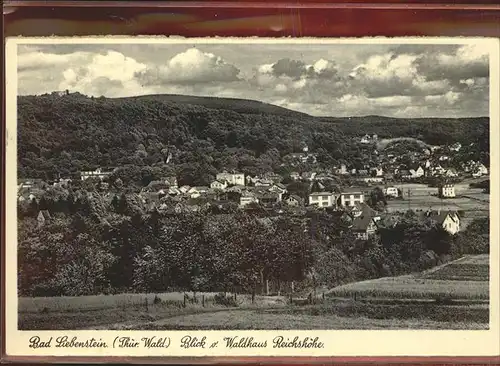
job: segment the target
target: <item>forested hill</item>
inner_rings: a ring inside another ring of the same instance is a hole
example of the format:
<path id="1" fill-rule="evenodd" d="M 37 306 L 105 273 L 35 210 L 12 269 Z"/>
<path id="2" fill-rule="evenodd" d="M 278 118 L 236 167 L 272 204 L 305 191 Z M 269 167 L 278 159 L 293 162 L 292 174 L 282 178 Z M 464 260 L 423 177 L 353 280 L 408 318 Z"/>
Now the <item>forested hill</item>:
<path id="1" fill-rule="evenodd" d="M 150 101 L 154 100 L 159 101 L 175 103 L 179 105 L 183 104 L 188 105 L 196 105 L 205 107 L 211 109 L 226 110 L 246 114 L 268 114 L 300 118 L 312 117 L 306 114 L 274 105 L 253 100 L 230 98 L 208 97 L 204 97 L 185 95 L 159 94 L 161 95 L 147 95 L 123 98 L 124 99 L 146 100 Z"/>
<path id="2" fill-rule="evenodd" d="M 336 118 L 337 117 L 321 117 L 320 120 L 331 123 L 348 135 L 358 135 L 361 133 L 376 134 L 382 138 L 409 137 L 417 138 L 431 145 L 451 144 L 458 141 L 463 144 L 489 142 L 489 117 L 463 118 L 395 118 L 380 116 L 364 116 L 362 117 Z M 485 151 L 489 150 L 485 145 Z"/>
<path id="3" fill-rule="evenodd" d="M 435 120 L 430 123 L 424 120 L 392 120 L 391 124 L 378 117 L 368 117 L 364 119 L 337 119 L 319 118 L 258 102 L 233 99 L 173 96 L 147 96 L 127 98 L 90 98 L 76 93 L 67 95 L 22 96 L 18 98 L 18 122 L 19 176 L 50 179 L 58 175 L 66 176 L 85 169 L 93 169 L 99 166 L 106 167 L 131 166 L 149 170 L 150 178 L 168 174 L 175 174 L 194 184 L 207 184 L 220 169 L 238 169 L 247 174 L 258 174 L 282 169 L 282 157 L 290 153 L 301 151 L 304 143 L 317 154 L 321 164 L 332 165 L 340 161 L 353 161 L 366 162 L 366 157 L 351 137 L 369 133 L 377 133 L 382 137 L 419 136 L 431 144 L 437 132 L 443 138 L 440 143 L 458 141 L 488 144 L 488 119 L 466 120 Z M 167 166 L 165 162 L 169 155 L 173 157 Z"/>

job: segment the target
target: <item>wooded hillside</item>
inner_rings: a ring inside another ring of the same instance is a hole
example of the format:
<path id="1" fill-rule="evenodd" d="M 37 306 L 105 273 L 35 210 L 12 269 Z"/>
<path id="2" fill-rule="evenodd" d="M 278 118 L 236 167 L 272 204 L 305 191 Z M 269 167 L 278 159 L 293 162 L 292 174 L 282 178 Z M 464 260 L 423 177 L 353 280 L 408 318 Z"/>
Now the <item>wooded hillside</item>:
<path id="1" fill-rule="evenodd" d="M 162 174 L 171 173 L 190 176 L 193 184 L 206 184 L 210 175 L 221 169 L 238 169 L 247 174 L 258 174 L 268 171 L 280 171 L 282 157 L 293 152 L 299 152 L 305 144 L 318 155 L 318 163 L 327 166 L 342 163 L 369 162 L 370 155 L 362 151 L 353 138 L 368 133 L 375 133 L 382 137 L 412 136 L 431 144 L 459 141 L 463 144 L 474 143 L 479 151 L 489 151 L 489 118 L 463 119 L 398 119 L 374 116 L 355 118 L 318 118 L 259 102 L 233 99 L 175 96 L 145 96 L 129 98 L 89 98 L 77 93 L 68 95 L 23 96 L 18 98 L 18 130 L 19 176 L 50 179 L 58 175 L 67 176 L 84 169 L 130 165 L 163 169 Z M 168 169 L 164 164 L 168 155 L 174 156 Z"/>

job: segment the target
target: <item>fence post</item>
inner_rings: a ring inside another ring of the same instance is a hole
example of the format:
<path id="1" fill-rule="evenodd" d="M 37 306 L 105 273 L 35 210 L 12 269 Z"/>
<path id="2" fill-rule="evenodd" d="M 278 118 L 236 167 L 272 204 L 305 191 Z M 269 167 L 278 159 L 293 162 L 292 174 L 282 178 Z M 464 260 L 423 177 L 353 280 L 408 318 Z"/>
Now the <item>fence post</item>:
<path id="1" fill-rule="evenodd" d="M 290 305 L 293 305 L 293 293 L 290 293 Z"/>
<path id="2" fill-rule="evenodd" d="M 206 296 L 202 295 L 202 307 L 205 307 L 205 297 Z"/>
<path id="3" fill-rule="evenodd" d="M 325 294 L 323 291 L 322 295 L 322 299 L 324 302 L 325 298 Z"/>
<path id="4" fill-rule="evenodd" d="M 146 294 L 145 303 L 145 307 L 147 313 L 148 311 L 148 299 Z"/>
<path id="5" fill-rule="evenodd" d="M 183 304 L 184 309 L 186 306 L 186 301 L 187 297 L 185 293 L 184 295 Z"/>
<path id="6" fill-rule="evenodd" d="M 253 305 L 255 302 L 255 288 L 252 292 L 252 298 L 251 299 Z"/>

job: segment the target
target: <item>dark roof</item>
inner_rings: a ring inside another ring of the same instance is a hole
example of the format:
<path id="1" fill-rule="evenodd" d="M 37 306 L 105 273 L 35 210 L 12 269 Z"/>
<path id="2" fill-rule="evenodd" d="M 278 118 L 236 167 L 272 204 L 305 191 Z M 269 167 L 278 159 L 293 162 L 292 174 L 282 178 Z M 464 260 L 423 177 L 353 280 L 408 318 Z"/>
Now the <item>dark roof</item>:
<path id="1" fill-rule="evenodd" d="M 345 194 L 360 193 L 364 193 L 363 190 L 363 188 L 357 187 L 347 187 L 349 188 L 344 188 L 341 190 L 341 194 Z"/>
<path id="2" fill-rule="evenodd" d="M 360 231 L 365 232 L 372 221 L 373 220 L 371 216 L 362 214 L 362 215 L 353 219 L 351 229 L 356 232 Z"/>
<path id="3" fill-rule="evenodd" d="M 441 226 L 449 214 L 454 221 L 456 216 L 458 218 L 457 212 L 447 210 L 439 211 L 433 210 L 431 211 L 426 211 L 422 212 L 421 217 L 424 219 L 429 219 L 435 222 Z"/>
<path id="4" fill-rule="evenodd" d="M 299 202 L 302 202 L 303 200 L 300 196 L 296 195 L 291 195 L 287 198 L 290 199 L 294 199 Z"/>
<path id="5" fill-rule="evenodd" d="M 264 199 L 277 199 L 279 198 L 278 194 L 276 194 L 271 192 L 267 192 L 260 195 L 259 198 Z"/>
<path id="6" fill-rule="evenodd" d="M 380 227 L 390 228 L 396 226 L 400 221 L 401 217 L 398 215 L 388 214 L 390 215 L 384 215 L 381 219 L 376 222 L 377 226 Z"/>

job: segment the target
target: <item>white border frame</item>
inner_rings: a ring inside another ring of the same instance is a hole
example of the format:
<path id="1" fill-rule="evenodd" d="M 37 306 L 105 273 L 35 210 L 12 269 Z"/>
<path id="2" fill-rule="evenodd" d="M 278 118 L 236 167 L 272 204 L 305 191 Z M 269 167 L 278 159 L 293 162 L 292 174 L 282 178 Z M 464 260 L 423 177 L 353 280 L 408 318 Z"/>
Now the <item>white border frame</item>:
<path id="1" fill-rule="evenodd" d="M 78 37 L 6 38 L 6 178 L 6 216 L 6 270 L 6 309 L 5 330 L 6 352 L 8 356 L 117 356 L 170 357 L 181 356 L 190 357 L 205 356 L 209 357 L 228 356 L 308 356 L 454 356 L 495 356 L 500 354 L 499 281 L 499 187 L 500 140 L 499 117 L 499 40 L 494 38 L 369 38 L 345 39 L 317 38 L 200 38 L 164 37 L 125 37 L 104 36 L 100 37 Z M 17 201 L 17 49 L 17 45 L 54 44 L 117 44 L 215 44 L 230 43 L 261 44 L 389 44 L 477 44 L 488 49 L 490 56 L 490 176 L 491 183 L 490 204 L 491 239 L 490 251 L 490 330 L 441 330 L 437 331 L 417 330 L 397 330 L 257 331 L 18 331 L 17 326 Z M 111 345 L 115 337 L 127 335 L 137 338 L 148 336 L 169 336 L 172 344 L 166 349 L 133 349 L 113 348 L 101 349 L 29 348 L 29 338 L 34 335 L 46 337 L 66 335 L 77 336 L 82 340 L 93 338 L 105 340 Z M 207 344 L 229 335 L 252 336 L 258 340 L 267 340 L 269 346 L 264 349 L 227 349 L 223 347 L 202 349 L 180 349 L 180 338 L 188 334 L 197 337 L 207 336 Z M 278 335 L 306 337 L 318 336 L 325 345 L 324 349 L 272 349 L 272 339 Z"/>

